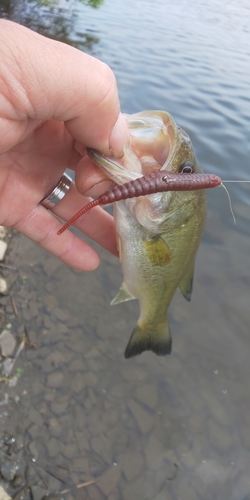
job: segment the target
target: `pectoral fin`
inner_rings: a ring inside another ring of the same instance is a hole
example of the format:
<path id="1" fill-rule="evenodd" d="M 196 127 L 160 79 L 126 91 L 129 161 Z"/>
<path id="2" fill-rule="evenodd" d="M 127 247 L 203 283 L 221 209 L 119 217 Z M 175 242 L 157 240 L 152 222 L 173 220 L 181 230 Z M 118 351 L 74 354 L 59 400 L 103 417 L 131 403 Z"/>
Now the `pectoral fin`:
<path id="1" fill-rule="evenodd" d="M 149 350 L 153 352 L 159 356 L 164 356 L 171 353 L 171 349 L 172 341 L 167 318 L 163 323 L 159 324 L 153 329 L 151 324 L 148 328 L 146 325 L 137 325 L 133 331 L 128 344 L 125 351 L 124 356 L 127 359 L 140 354 L 145 351 Z"/>
<path id="2" fill-rule="evenodd" d="M 126 284 L 123 282 L 120 288 L 118 293 L 115 297 L 111 302 L 110 305 L 116 305 L 122 302 L 123 302 L 135 299 L 135 297 L 131 294 L 127 288 Z"/>
<path id="3" fill-rule="evenodd" d="M 147 257 L 151 263 L 152 264 L 156 266 L 163 266 L 168 265 L 171 259 L 171 252 L 166 242 L 159 236 L 156 237 L 151 239 L 147 239 L 143 240 L 144 246 L 146 253 Z"/>
<path id="4" fill-rule="evenodd" d="M 193 285 L 194 265 L 195 264 L 193 264 L 188 272 L 181 282 L 178 288 L 179 290 L 187 301 L 191 301 L 191 297 Z"/>

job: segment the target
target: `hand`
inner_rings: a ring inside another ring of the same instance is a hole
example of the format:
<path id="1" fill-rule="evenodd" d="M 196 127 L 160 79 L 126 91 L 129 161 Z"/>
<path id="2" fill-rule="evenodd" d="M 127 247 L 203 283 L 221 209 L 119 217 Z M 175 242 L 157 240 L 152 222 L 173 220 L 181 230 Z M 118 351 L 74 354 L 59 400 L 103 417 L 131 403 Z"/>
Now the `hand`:
<path id="1" fill-rule="evenodd" d="M 121 156 L 124 146 L 127 141 L 127 128 L 125 118 L 121 114 L 115 78 L 110 68 L 98 60 L 69 46 L 43 37 L 17 24 L 4 20 L 0 20 L 0 219 L 0 224 L 12 227 L 43 247 L 66 263 L 77 269 L 89 271 L 97 267 L 99 263 L 99 257 L 93 249 L 70 231 L 66 231 L 62 236 L 58 236 L 57 232 L 61 224 L 55 215 L 67 220 L 87 202 L 73 185 L 62 201 L 50 212 L 38 203 L 53 190 L 66 168 L 77 170 L 77 188 L 82 194 L 105 177 L 91 162 L 86 155 L 85 146 L 92 147 L 104 153 L 112 151 L 115 156 Z M 98 207 L 76 225 L 87 235 L 111 252 L 117 254 L 113 221 L 112 217 Z"/>

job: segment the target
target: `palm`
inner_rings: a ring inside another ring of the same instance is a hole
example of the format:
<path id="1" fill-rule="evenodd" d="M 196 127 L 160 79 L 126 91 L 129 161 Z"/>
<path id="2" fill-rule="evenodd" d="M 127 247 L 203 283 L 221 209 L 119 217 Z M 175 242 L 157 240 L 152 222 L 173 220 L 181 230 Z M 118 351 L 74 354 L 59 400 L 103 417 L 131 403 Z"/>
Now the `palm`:
<path id="1" fill-rule="evenodd" d="M 82 156 L 74 149 L 74 140 L 65 128 L 64 123 L 51 120 L 38 125 L 37 122 L 29 123 L 23 141 L 16 145 L 7 152 L 0 156 L 1 185 L 3 186 L 0 199 L 0 224 L 13 227 L 40 244 L 73 266 L 83 268 L 78 263 L 82 253 L 87 251 L 90 262 L 85 264 L 86 270 L 91 264 L 91 259 L 93 259 L 92 267 L 97 265 L 98 259 L 94 251 L 77 237 L 69 232 L 65 235 L 66 241 L 56 235 L 60 225 L 59 220 L 43 207 L 39 203 L 56 185 L 66 168 L 75 169 Z M 116 246 L 112 218 L 102 210 L 93 212 L 91 216 L 91 225 L 89 218 L 86 225 L 84 220 L 77 224 L 84 232 L 112 252 L 116 254 Z M 55 214 L 64 219 L 68 218 L 84 203 L 84 199 L 76 190 L 72 190 L 67 196 L 67 206 L 64 200 L 52 210 Z M 72 255 L 67 261 L 67 245 L 74 248 L 75 261 L 72 263 Z"/>

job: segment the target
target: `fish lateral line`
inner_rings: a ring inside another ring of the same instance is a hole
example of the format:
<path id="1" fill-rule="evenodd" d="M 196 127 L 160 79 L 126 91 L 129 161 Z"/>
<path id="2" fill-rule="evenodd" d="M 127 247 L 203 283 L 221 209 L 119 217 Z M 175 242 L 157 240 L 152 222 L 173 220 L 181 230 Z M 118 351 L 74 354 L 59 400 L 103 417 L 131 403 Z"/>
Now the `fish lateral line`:
<path id="1" fill-rule="evenodd" d="M 199 173 L 180 173 L 164 171 L 155 171 L 147 175 L 132 180 L 121 185 L 117 185 L 100 195 L 100 196 L 83 207 L 68 221 L 61 227 L 57 234 L 60 235 L 82 216 L 86 214 L 90 210 L 96 206 L 104 205 L 131 198 L 143 196 L 160 192 L 177 191 L 189 191 L 213 188 L 222 184 L 221 178 L 213 174 Z"/>

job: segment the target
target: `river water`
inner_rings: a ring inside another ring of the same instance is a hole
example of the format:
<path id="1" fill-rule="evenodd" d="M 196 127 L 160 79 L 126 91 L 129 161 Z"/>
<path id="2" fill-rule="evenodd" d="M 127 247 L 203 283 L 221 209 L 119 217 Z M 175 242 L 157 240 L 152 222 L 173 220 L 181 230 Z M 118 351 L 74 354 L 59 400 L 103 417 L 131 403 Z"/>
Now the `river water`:
<path id="1" fill-rule="evenodd" d="M 158 358 L 149 352 L 126 362 L 123 352 L 138 316 L 138 304 L 128 302 L 112 308 L 108 305 L 121 284 L 120 264 L 100 248 L 101 266 L 93 274 L 82 274 L 68 268 L 24 238 L 17 235 L 18 246 L 13 245 L 12 260 L 18 263 L 22 279 L 16 290 L 17 305 L 22 312 L 22 320 L 9 317 L 20 332 L 24 324 L 39 347 L 23 351 L 18 361 L 22 374 L 17 386 L 12 389 L 12 397 L 19 396 L 21 400 L 3 421 L 7 427 L 21 426 L 26 448 L 43 463 L 49 464 L 65 482 L 66 486 L 53 476 L 45 475 L 49 491 L 72 490 L 57 498 L 104 500 L 250 500 L 250 321 L 249 317 L 250 301 L 250 184 L 243 183 L 227 184 L 237 223 L 233 221 L 225 191 L 221 187 L 209 192 L 207 224 L 197 257 L 193 297 L 190 305 L 177 293 L 170 308 L 170 319 L 173 337 L 173 352 L 168 358 Z M 250 151 L 249 128 L 250 104 L 249 82 L 250 76 L 250 8 L 248 0 L 209 1 L 165 0 L 105 0 L 98 10 L 76 1 L 59 0 L 53 7 L 37 6 L 35 2 L 17 2 L 9 12 L 3 10 L 2 14 L 45 34 L 70 43 L 96 56 L 111 66 L 117 78 L 122 110 L 131 113 L 147 109 L 161 109 L 170 112 L 178 124 L 188 132 L 204 171 L 220 175 L 223 180 L 250 180 Z M 30 476 L 33 483 L 46 488 L 34 469 Z M 97 480 L 95 484 L 77 489 L 72 487 L 92 478 Z M 61 464 L 67 471 L 57 468 Z"/>

